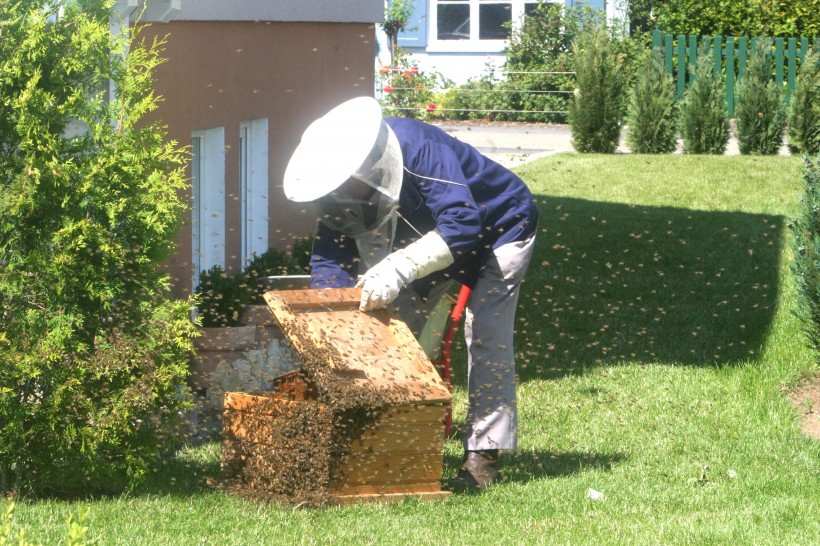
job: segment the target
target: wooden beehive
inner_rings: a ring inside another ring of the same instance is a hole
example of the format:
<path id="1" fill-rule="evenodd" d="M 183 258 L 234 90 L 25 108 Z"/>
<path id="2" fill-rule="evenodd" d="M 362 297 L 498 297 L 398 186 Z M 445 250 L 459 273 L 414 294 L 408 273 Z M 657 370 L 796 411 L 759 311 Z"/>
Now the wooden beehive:
<path id="1" fill-rule="evenodd" d="M 223 479 L 241 479 L 250 467 L 248 487 L 276 487 L 281 473 L 303 473 L 306 480 L 322 478 L 312 467 L 294 468 L 287 464 L 264 466 L 262 458 L 273 456 L 280 461 L 289 461 L 288 456 L 310 458 L 305 449 L 330 450 L 335 458 L 330 463 L 326 492 L 332 503 L 397 500 L 410 496 L 426 499 L 437 499 L 450 495 L 440 488 L 443 440 L 442 427 L 451 393 L 405 324 L 385 311 L 364 313 L 358 310 L 360 289 L 274 291 L 265 293 L 265 298 L 275 318 L 305 365 L 303 370 L 286 374 L 274 380 L 274 391 L 265 393 L 226 393 L 224 414 L 222 466 Z M 364 421 L 351 419 L 349 415 L 360 415 L 356 406 L 336 404 L 334 386 L 342 386 L 346 393 L 373 395 L 379 402 L 378 408 L 368 408 Z M 315 428 L 322 427 L 350 427 L 352 434 L 341 453 L 334 452 L 325 435 Z M 312 430 L 283 430 L 282 423 L 302 417 L 309 413 Z M 268 475 L 260 477 L 259 468 Z"/>

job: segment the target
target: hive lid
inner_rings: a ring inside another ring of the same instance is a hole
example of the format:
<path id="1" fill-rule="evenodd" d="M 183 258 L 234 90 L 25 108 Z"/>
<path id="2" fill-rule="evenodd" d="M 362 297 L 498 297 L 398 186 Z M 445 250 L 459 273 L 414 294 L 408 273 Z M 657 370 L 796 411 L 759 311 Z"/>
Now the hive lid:
<path id="1" fill-rule="evenodd" d="M 362 387 L 389 393 L 401 393 L 400 400 L 410 402 L 433 402 L 450 400 L 450 392 L 406 324 L 385 310 L 363 312 L 358 310 L 361 288 L 330 289 L 268 291 L 263 296 L 285 335 L 301 358 L 316 357 L 334 373 Z"/>

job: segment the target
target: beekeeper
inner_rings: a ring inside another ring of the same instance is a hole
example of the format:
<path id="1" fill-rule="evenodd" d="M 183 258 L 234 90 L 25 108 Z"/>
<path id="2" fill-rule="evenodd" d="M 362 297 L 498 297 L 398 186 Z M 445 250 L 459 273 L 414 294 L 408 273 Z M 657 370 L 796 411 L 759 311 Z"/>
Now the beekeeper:
<path id="1" fill-rule="evenodd" d="M 426 316 L 453 280 L 472 288 L 465 314 L 469 398 L 464 463 L 451 485 L 454 489 L 484 488 L 498 479 L 498 452 L 517 447 L 516 380 L 514 362 L 513 333 L 519 288 L 532 254 L 537 224 L 537 206 L 529 189 L 516 175 L 435 126 L 406 118 L 383 118 L 377 100 L 361 96 L 338 105 L 307 128 L 289 162 L 284 178 L 284 191 L 290 201 L 314 203 L 320 216 L 311 261 L 311 288 L 362 287 L 360 309 L 364 311 L 393 306 L 418 337 Z"/>

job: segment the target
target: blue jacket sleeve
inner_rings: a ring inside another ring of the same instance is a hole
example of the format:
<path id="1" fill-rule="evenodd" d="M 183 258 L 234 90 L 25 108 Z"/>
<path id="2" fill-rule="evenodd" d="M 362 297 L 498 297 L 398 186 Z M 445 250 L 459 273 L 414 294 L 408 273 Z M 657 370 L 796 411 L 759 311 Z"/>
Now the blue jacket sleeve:
<path id="1" fill-rule="evenodd" d="M 482 211 L 477 204 L 469 187 L 456 152 L 446 145 L 428 141 L 416 149 L 408 168 L 411 179 L 419 193 L 421 202 L 428 208 L 435 222 L 435 230 L 447 244 L 456 260 L 471 253 L 481 241 Z"/>
<path id="2" fill-rule="evenodd" d="M 354 239 L 332 230 L 320 222 L 315 239 L 311 261 L 311 288 L 342 288 L 354 286 L 356 282 L 359 259 L 358 253 Z"/>

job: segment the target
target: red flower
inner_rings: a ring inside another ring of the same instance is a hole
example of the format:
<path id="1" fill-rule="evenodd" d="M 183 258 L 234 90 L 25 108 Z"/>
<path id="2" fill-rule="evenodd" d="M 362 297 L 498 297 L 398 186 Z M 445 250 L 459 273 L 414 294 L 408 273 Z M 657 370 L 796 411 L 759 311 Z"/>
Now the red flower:
<path id="1" fill-rule="evenodd" d="M 437 105 L 433 103 L 429 103 L 425 108 L 426 111 L 429 112 L 436 110 L 437 106 Z"/>
<path id="2" fill-rule="evenodd" d="M 380 75 L 384 75 L 390 72 L 391 68 L 392 67 L 386 66 L 384 66 L 380 68 L 379 73 Z"/>
<path id="3" fill-rule="evenodd" d="M 405 75 L 413 75 L 418 74 L 419 71 L 417 66 L 414 66 L 404 72 Z"/>
<path id="4" fill-rule="evenodd" d="M 392 93 L 394 89 L 393 86 L 388 84 L 389 85 L 384 86 L 383 91 L 388 94 Z"/>

